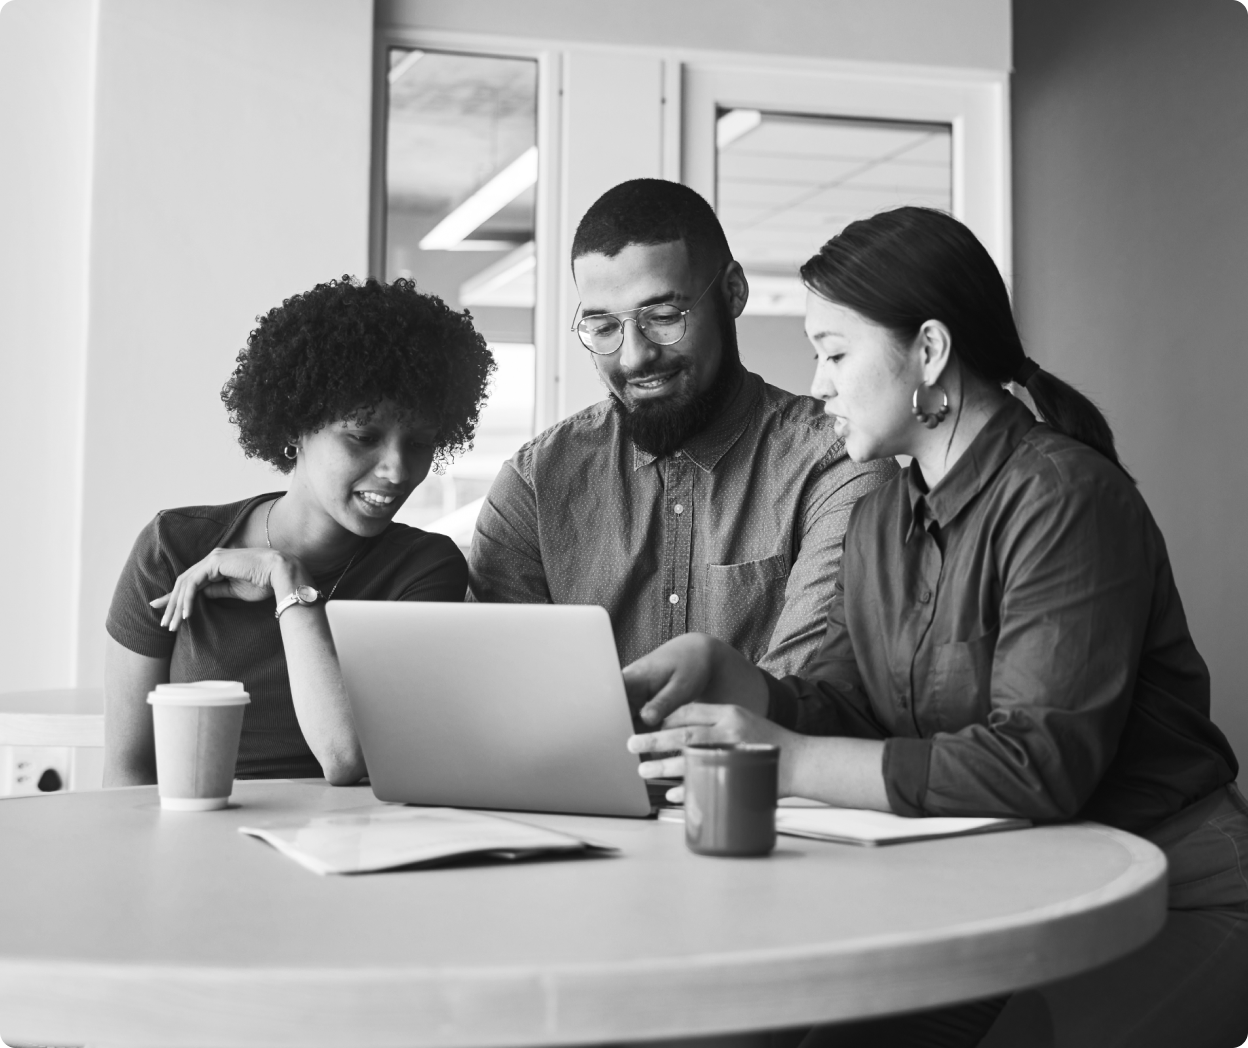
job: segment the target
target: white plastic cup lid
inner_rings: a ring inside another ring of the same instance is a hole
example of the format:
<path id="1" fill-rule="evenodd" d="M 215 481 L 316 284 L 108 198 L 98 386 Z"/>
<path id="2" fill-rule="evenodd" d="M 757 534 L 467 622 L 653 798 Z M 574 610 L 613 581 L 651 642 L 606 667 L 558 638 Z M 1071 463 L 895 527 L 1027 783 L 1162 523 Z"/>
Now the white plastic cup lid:
<path id="1" fill-rule="evenodd" d="M 148 695 L 147 702 L 154 705 L 200 706 L 237 705 L 250 704 L 249 695 L 241 682 L 209 680 L 194 682 L 160 684 Z"/>

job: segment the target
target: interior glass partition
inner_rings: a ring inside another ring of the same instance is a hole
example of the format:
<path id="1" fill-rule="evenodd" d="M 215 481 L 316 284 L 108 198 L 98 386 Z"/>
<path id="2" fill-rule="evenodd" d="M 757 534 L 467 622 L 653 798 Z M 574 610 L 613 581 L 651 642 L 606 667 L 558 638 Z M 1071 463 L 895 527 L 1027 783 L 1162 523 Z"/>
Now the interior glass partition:
<path id="1" fill-rule="evenodd" d="M 798 275 L 800 265 L 851 221 L 902 205 L 920 205 L 948 211 L 953 207 L 952 130 L 948 124 L 880 121 L 776 112 L 747 108 L 719 108 L 716 123 L 716 209 L 736 258 L 743 264 L 750 286 L 749 302 L 738 326 L 743 360 L 772 383 L 798 393 L 807 392 L 813 375 L 812 352 L 804 337 L 802 320 L 806 293 Z"/>
<path id="2" fill-rule="evenodd" d="M 535 207 L 538 176 L 537 113 L 537 63 L 531 60 L 395 47 L 388 49 L 384 279 L 412 278 L 420 290 L 437 294 L 455 309 L 467 309 L 496 356 L 498 368 L 472 451 L 458 457 L 442 475 L 431 474 L 395 519 L 429 530 L 443 531 L 467 547 L 479 505 L 503 461 L 533 435 L 536 370 L 533 327 L 536 270 Z"/>

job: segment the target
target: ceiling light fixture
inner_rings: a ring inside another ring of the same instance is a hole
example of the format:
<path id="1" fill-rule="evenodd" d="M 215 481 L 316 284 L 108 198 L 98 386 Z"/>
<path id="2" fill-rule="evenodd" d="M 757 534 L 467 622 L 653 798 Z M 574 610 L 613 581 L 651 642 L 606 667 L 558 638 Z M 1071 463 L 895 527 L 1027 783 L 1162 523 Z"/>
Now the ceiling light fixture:
<path id="1" fill-rule="evenodd" d="M 722 150 L 758 127 L 762 121 L 762 114 L 759 110 L 749 109 L 731 109 L 719 116 L 716 125 L 716 142 L 718 149 Z"/>
<path id="2" fill-rule="evenodd" d="M 422 250 L 452 250 L 487 220 L 537 182 L 538 170 L 538 151 L 536 146 L 532 146 L 477 190 L 444 218 L 418 243 Z"/>
<path id="3" fill-rule="evenodd" d="M 395 84 L 418 62 L 425 57 L 425 52 L 420 50 L 412 50 L 404 54 L 402 58 L 392 65 L 388 72 L 388 81 L 391 86 Z"/>
<path id="4" fill-rule="evenodd" d="M 459 290 L 460 306 L 494 306 L 532 308 L 535 303 L 535 280 L 536 260 L 534 243 L 529 241 L 463 283 Z"/>

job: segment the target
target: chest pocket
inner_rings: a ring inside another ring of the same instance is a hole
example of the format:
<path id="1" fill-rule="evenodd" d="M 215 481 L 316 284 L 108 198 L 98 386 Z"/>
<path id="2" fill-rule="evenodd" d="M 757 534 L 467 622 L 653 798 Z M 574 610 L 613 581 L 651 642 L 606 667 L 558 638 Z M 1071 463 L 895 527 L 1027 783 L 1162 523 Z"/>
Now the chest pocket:
<path id="1" fill-rule="evenodd" d="M 761 560 L 732 564 L 712 564 L 704 566 L 704 596 L 701 629 L 726 642 L 755 662 L 762 656 L 783 606 L 784 589 L 791 567 L 787 555 L 779 554 Z"/>
<path id="2" fill-rule="evenodd" d="M 922 718 L 921 727 L 925 735 L 935 731 L 955 732 L 972 723 L 986 723 L 990 709 L 993 663 L 998 632 L 994 629 L 971 641 L 945 643 L 934 647 L 929 682 L 931 701 Z"/>

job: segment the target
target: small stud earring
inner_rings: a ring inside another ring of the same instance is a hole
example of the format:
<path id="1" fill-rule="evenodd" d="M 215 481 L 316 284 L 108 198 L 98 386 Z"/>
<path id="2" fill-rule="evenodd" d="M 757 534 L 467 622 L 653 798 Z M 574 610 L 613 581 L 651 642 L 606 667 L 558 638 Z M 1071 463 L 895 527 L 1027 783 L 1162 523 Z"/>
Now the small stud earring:
<path id="1" fill-rule="evenodd" d="M 915 418 L 923 425 L 932 430 L 941 423 L 949 413 L 949 401 L 947 393 L 938 383 L 923 383 L 915 389 L 912 400 L 912 412 Z M 941 404 L 937 408 L 930 410 L 920 406 L 919 392 L 925 387 L 939 391 L 941 396 Z"/>

